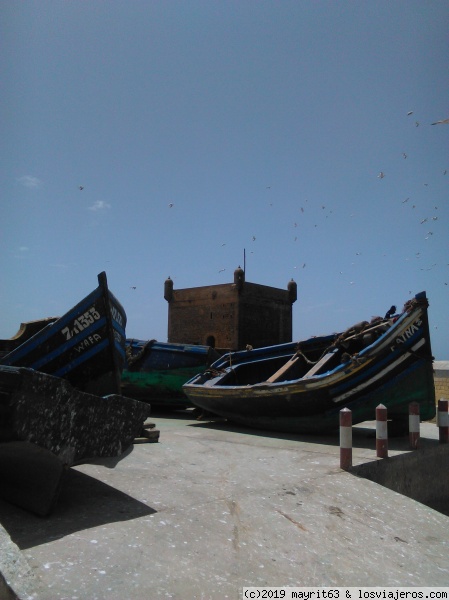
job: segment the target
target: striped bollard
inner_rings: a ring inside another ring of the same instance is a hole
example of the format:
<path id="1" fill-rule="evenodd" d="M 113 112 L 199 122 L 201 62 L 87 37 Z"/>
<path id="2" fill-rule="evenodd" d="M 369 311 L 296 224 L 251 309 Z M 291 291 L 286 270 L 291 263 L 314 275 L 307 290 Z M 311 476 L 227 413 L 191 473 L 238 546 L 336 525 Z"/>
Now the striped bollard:
<path id="1" fill-rule="evenodd" d="M 376 453 L 378 458 L 388 458 L 388 441 L 387 418 L 387 408 L 381 404 L 376 407 Z"/>
<path id="2" fill-rule="evenodd" d="M 418 447 L 420 436 L 420 412 L 419 405 L 416 401 L 409 404 L 409 441 L 411 449 L 417 449 Z"/>
<path id="3" fill-rule="evenodd" d="M 438 409 L 437 422 L 439 429 L 439 443 L 449 443 L 449 422 L 448 405 L 449 403 L 447 399 L 440 399 L 438 402 Z"/>
<path id="4" fill-rule="evenodd" d="M 340 468 L 346 470 L 350 469 L 352 466 L 352 410 L 345 408 L 340 411 Z"/>

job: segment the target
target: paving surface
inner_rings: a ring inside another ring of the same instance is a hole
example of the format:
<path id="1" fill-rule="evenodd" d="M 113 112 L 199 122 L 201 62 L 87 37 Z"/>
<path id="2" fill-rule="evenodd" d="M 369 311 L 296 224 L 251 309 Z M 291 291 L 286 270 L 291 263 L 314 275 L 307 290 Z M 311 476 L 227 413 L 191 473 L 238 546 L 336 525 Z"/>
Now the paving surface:
<path id="1" fill-rule="evenodd" d="M 339 437 L 293 436 L 234 428 L 222 422 L 197 422 L 186 412 L 151 416 L 160 432 L 160 443 L 136 444 L 120 462 L 105 461 L 69 469 L 57 507 L 51 517 L 40 518 L 0 501 L 0 521 L 10 537 L 0 534 L 2 556 L 0 568 L 20 598 L 40 600 L 118 600 L 124 598 L 239 599 L 244 586 L 449 586 L 448 516 L 371 481 L 339 469 Z M 353 430 L 353 464 L 375 461 L 375 438 L 371 423 Z M 435 425 L 422 424 L 421 448 L 438 447 L 438 430 Z M 389 439 L 390 456 L 408 452 L 408 438 Z M 434 477 L 447 477 L 447 471 Z"/>

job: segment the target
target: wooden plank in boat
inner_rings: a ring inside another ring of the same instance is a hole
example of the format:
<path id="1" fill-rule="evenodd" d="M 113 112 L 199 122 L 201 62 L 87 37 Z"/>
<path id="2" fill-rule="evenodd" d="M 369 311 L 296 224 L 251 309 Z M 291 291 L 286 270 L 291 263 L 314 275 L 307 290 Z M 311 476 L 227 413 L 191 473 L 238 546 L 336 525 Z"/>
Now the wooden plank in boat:
<path id="1" fill-rule="evenodd" d="M 282 378 L 288 371 L 297 361 L 300 357 L 301 356 L 295 355 L 288 361 L 277 371 L 266 380 L 269 383 L 274 383 L 278 381 L 282 381 Z"/>

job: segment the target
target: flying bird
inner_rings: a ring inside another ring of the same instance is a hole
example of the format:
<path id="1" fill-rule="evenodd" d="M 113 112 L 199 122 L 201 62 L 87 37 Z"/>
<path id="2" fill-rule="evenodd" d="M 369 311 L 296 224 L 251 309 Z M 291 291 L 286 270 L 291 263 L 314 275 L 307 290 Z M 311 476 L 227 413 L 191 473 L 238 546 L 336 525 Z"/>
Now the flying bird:
<path id="1" fill-rule="evenodd" d="M 84 186 L 79 186 L 79 189 L 81 192 L 84 188 Z"/>
<path id="2" fill-rule="evenodd" d="M 407 116 L 409 116 L 413 114 L 413 111 L 409 111 L 407 114 Z"/>
<path id="3" fill-rule="evenodd" d="M 226 270 L 224 267 L 222 270 L 221 268 L 218 272 L 220 273 L 225 271 Z"/>
<path id="4" fill-rule="evenodd" d="M 130 286 L 130 290 L 131 289 L 135 290 L 136 288 L 136 286 Z"/>
<path id="5" fill-rule="evenodd" d="M 171 209 L 174 205 L 173 203 L 169 203 L 168 205 Z"/>
<path id="6" fill-rule="evenodd" d="M 382 178 L 381 179 L 385 177 L 383 176 L 385 176 L 383 172 L 382 171 L 378 174 L 378 178 Z"/>
<path id="7" fill-rule="evenodd" d="M 440 120 L 431 124 L 431 125 L 444 124 L 449 124 L 449 117 L 448 119 Z"/>

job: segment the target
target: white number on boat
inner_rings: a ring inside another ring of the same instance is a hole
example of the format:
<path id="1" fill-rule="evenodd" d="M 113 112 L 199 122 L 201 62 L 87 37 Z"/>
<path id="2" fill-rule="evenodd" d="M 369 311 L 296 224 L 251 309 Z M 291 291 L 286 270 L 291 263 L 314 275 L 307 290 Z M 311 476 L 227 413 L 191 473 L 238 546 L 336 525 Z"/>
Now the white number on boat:
<path id="1" fill-rule="evenodd" d="M 88 327 L 97 320 L 100 320 L 100 315 L 95 307 L 91 307 L 84 313 L 74 320 L 71 326 L 62 329 L 62 334 L 66 336 L 66 340 L 70 340 L 73 336 L 79 333 Z"/>

